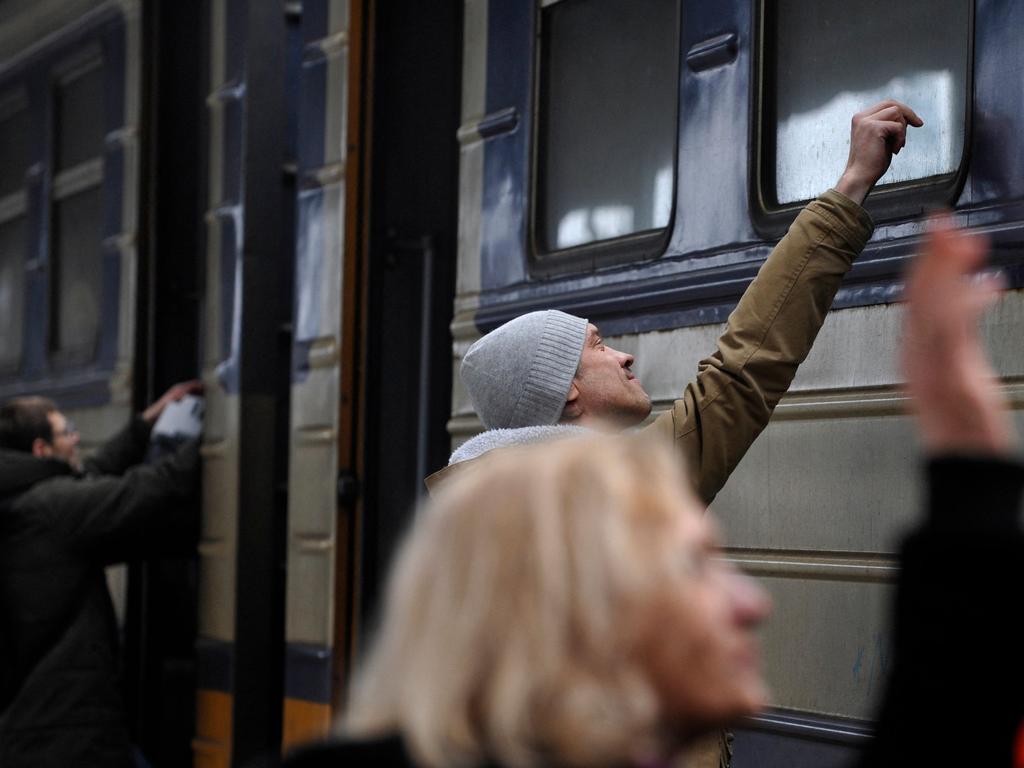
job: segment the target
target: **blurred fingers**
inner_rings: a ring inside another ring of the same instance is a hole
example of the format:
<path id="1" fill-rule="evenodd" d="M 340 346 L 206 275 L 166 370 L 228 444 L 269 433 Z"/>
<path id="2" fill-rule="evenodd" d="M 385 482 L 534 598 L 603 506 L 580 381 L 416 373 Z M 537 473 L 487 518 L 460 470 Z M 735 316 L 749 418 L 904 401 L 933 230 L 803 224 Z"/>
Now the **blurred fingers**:
<path id="1" fill-rule="evenodd" d="M 979 316 L 997 302 L 1006 286 L 1005 281 L 1000 273 L 980 275 L 970 283 L 970 289 L 966 297 L 967 309 L 972 316 Z"/>
<path id="2" fill-rule="evenodd" d="M 956 229 L 947 213 L 931 218 L 924 246 L 909 272 L 906 287 L 906 298 L 908 302 L 907 327 L 917 333 L 958 333 L 965 323 L 972 326 L 981 314 L 993 304 L 1001 294 L 1005 282 L 999 274 L 977 272 L 985 263 L 988 248 L 986 238 Z"/>
<path id="3" fill-rule="evenodd" d="M 929 221 L 929 230 L 922 256 L 921 262 L 929 271 L 954 272 L 964 275 L 974 271 L 985 262 L 988 249 L 987 237 L 958 229 L 948 213 L 943 213 L 932 217 Z"/>

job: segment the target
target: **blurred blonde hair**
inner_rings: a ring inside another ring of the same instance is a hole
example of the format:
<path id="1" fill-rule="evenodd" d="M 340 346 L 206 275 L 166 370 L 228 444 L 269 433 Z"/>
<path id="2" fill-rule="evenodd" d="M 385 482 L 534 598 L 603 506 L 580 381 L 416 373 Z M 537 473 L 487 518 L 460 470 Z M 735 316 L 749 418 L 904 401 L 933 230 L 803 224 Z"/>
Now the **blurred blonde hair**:
<path id="1" fill-rule="evenodd" d="M 392 569 L 378 636 L 355 680 L 341 731 L 356 738 L 399 732 L 418 763 L 429 766 L 467 766 L 494 759 L 508 766 L 617 764 L 657 747 L 661 717 L 655 691 L 635 661 L 634 648 L 647 616 L 648 598 L 686 575 L 668 534 L 684 503 L 699 508 L 681 474 L 678 460 L 651 440 L 620 436 L 570 439 L 546 445 L 498 451 L 452 482 L 420 513 Z"/>

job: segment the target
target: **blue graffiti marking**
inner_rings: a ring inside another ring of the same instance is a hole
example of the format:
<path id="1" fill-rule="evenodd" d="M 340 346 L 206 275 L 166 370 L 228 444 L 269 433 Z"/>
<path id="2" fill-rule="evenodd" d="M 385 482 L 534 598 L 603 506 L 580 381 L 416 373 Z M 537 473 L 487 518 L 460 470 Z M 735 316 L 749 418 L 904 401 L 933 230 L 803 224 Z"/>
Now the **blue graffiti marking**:
<path id="1" fill-rule="evenodd" d="M 861 646 L 858 650 L 857 657 L 852 669 L 852 674 L 855 681 L 859 683 L 862 670 L 865 653 L 865 647 Z"/>

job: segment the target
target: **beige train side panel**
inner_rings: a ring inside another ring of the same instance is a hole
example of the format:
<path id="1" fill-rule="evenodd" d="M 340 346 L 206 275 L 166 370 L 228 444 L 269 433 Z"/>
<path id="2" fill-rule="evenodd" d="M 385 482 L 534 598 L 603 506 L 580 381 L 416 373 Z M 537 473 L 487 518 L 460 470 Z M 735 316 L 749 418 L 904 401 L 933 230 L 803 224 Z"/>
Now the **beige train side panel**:
<path id="1" fill-rule="evenodd" d="M 919 520 L 921 456 L 901 386 L 897 360 L 903 308 L 893 305 L 841 310 L 830 313 L 812 351 L 763 434 L 757 440 L 711 507 L 726 531 L 727 557 L 762 580 L 773 596 L 775 611 L 763 633 L 765 665 L 775 706 L 812 713 L 870 719 L 889 668 L 891 638 L 888 613 L 898 569 L 896 556 L 903 534 Z M 666 409 L 696 372 L 697 362 L 711 352 L 724 325 L 711 325 L 609 339 L 611 346 L 636 354 L 635 370 L 660 410 Z M 1024 358 L 1020 353 L 1020 330 L 1024 325 L 1024 291 L 1010 291 L 983 322 L 983 335 L 1020 429 L 1024 429 Z M 450 429 L 455 445 L 481 430 L 465 391 L 456 383 Z M 456 340 L 454 365 L 477 334 L 467 322 Z"/>
<path id="2" fill-rule="evenodd" d="M 482 210 L 484 155 L 484 143 L 477 129 L 479 122 L 486 114 L 487 0 L 466 0 L 464 11 L 463 76 L 460 127 L 457 132 L 460 149 L 459 192 L 458 253 L 454 314 L 456 325 L 471 324 L 473 312 L 477 306 L 480 285 L 481 214 Z"/>
<path id="3" fill-rule="evenodd" d="M 225 0 L 213 0 L 210 5 L 211 41 L 209 96 L 207 100 L 209 119 L 209 145 L 206 277 L 205 282 L 202 378 L 207 402 L 204 437 L 201 452 L 203 459 L 203 489 L 200 545 L 198 634 L 202 637 L 225 642 L 234 641 L 235 609 L 236 550 L 238 514 L 238 448 L 239 398 L 226 391 L 218 374 L 219 367 L 232 350 L 221 348 L 222 313 L 227 310 L 220 303 L 221 277 L 221 259 L 229 256 L 221 253 L 221 227 L 232 225 L 223 209 L 224 191 L 222 187 L 224 118 L 223 105 L 216 95 L 226 85 L 224 70 Z"/>
<path id="4" fill-rule="evenodd" d="M 240 218 L 236 201 L 226 200 L 223 188 L 225 105 L 222 95 L 229 86 L 225 74 L 226 0 L 209 0 L 210 43 L 208 109 L 208 144 L 205 285 L 202 337 L 204 341 L 201 376 L 205 387 L 206 411 L 202 451 L 202 511 L 200 532 L 197 637 L 223 646 L 235 642 L 237 543 L 239 508 L 239 442 L 240 402 L 238 394 L 227 391 L 222 378 L 222 368 L 229 360 L 233 350 L 223 347 L 222 330 L 225 322 L 232 322 L 232 338 L 240 332 L 237 317 L 225 317 L 228 308 L 221 304 L 222 262 L 235 258 L 235 254 L 222 253 L 221 234 L 225 227 L 234 227 L 239 254 L 242 248 Z M 201 680 L 196 693 L 196 730 L 192 745 L 195 768 L 227 768 L 231 761 L 233 692 L 202 687 L 209 684 Z M 238 281 L 236 273 L 234 306 L 238 310 Z"/>
<path id="5" fill-rule="evenodd" d="M 341 297 L 341 268 L 344 216 L 343 184 L 334 184 L 324 190 L 321 225 L 323 229 L 322 252 L 314 257 L 321 260 L 323 271 L 321 284 L 303 287 L 320 292 L 320 300 L 308 304 L 321 307 L 320 317 L 309 320 L 317 326 L 317 336 L 310 341 L 308 376 L 292 384 L 289 477 L 289 537 L 286 616 L 286 642 L 329 646 L 333 644 L 335 529 L 338 466 L 337 447 Z"/>
<path id="6" fill-rule="evenodd" d="M 870 719 L 889 668 L 891 639 L 888 612 L 897 573 L 896 555 L 903 533 L 919 519 L 921 458 L 902 392 L 897 360 L 902 314 L 900 306 L 880 306 L 836 311 L 829 316 L 813 350 L 763 435 L 757 440 L 711 508 L 725 527 L 730 559 L 762 578 L 774 597 L 775 611 L 763 634 L 766 669 L 776 706 L 819 714 Z M 667 405 L 679 387 L 679 370 L 686 379 L 713 346 L 721 325 L 622 338 L 622 346 L 638 353 L 637 372 L 661 404 Z M 1024 321 L 1024 292 L 1010 292 L 983 323 L 987 344 L 1020 424 L 1024 362 L 1019 353 L 1019 329 Z M 678 360 L 680 367 L 657 368 L 657 360 Z"/>
<path id="7" fill-rule="evenodd" d="M 349 120 L 348 88 L 351 50 L 349 0 L 332 0 L 329 6 L 327 36 L 310 44 L 319 47 L 326 65 L 323 165 L 301 172 L 316 183 L 299 194 L 296 288 L 296 343 L 306 351 L 306 366 L 297 376 L 293 371 L 289 468 L 288 543 L 285 618 L 285 639 L 289 648 L 299 645 L 313 648 L 330 664 L 333 660 L 337 570 L 339 557 L 337 521 L 338 435 L 341 377 L 343 269 L 345 254 L 347 125 Z M 287 749 L 305 741 L 326 736 L 332 714 L 330 704 L 304 690 L 288 690 L 284 701 L 283 747 Z M 333 687 L 327 679 L 320 680 L 328 688 Z M 329 677 L 330 666 L 320 671 Z"/>

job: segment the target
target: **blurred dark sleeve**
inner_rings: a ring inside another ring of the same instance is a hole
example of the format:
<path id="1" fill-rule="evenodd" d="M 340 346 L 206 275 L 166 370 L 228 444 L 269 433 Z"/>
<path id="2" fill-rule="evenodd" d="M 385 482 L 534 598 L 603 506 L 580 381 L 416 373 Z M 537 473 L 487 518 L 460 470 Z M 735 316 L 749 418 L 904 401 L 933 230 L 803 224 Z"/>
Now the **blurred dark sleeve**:
<path id="1" fill-rule="evenodd" d="M 936 765 L 1012 766 L 1013 741 L 1024 720 L 1024 652 L 1021 613 L 1024 602 L 1024 539 L 1020 511 L 1024 467 L 1016 461 L 997 458 L 948 456 L 932 459 L 927 466 L 926 521 L 904 544 L 895 610 L 893 670 L 879 716 L 875 740 L 867 749 L 860 766 Z"/>
<path id="2" fill-rule="evenodd" d="M 136 415 L 127 426 L 116 434 L 92 455 L 84 460 L 83 467 L 86 474 L 120 475 L 143 460 L 148 446 L 152 425 Z"/>
<path id="3" fill-rule="evenodd" d="M 395 735 L 385 735 L 379 738 L 351 741 L 327 741 L 307 744 L 288 752 L 284 759 L 271 755 L 264 756 L 247 764 L 245 768 L 337 768 L 342 765 L 351 768 L 416 768 L 401 739 Z M 480 768 L 490 768 L 486 765 Z"/>
<path id="4" fill-rule="evenodd" d="M 50 484 L 52 519 L 49 524 L 56 531 L 60 531 L 71 545 L 106 563 L 121 562 L 129 559 L 178 553 L 194 545 L 198 529 L 198 494 L 200 471 L 197 441 L 189 441 L 182 444 L 175 453 L 151 465 L 135 466 L 119 477 L 106 475 L 81 478 L 63 478 Z"/>

